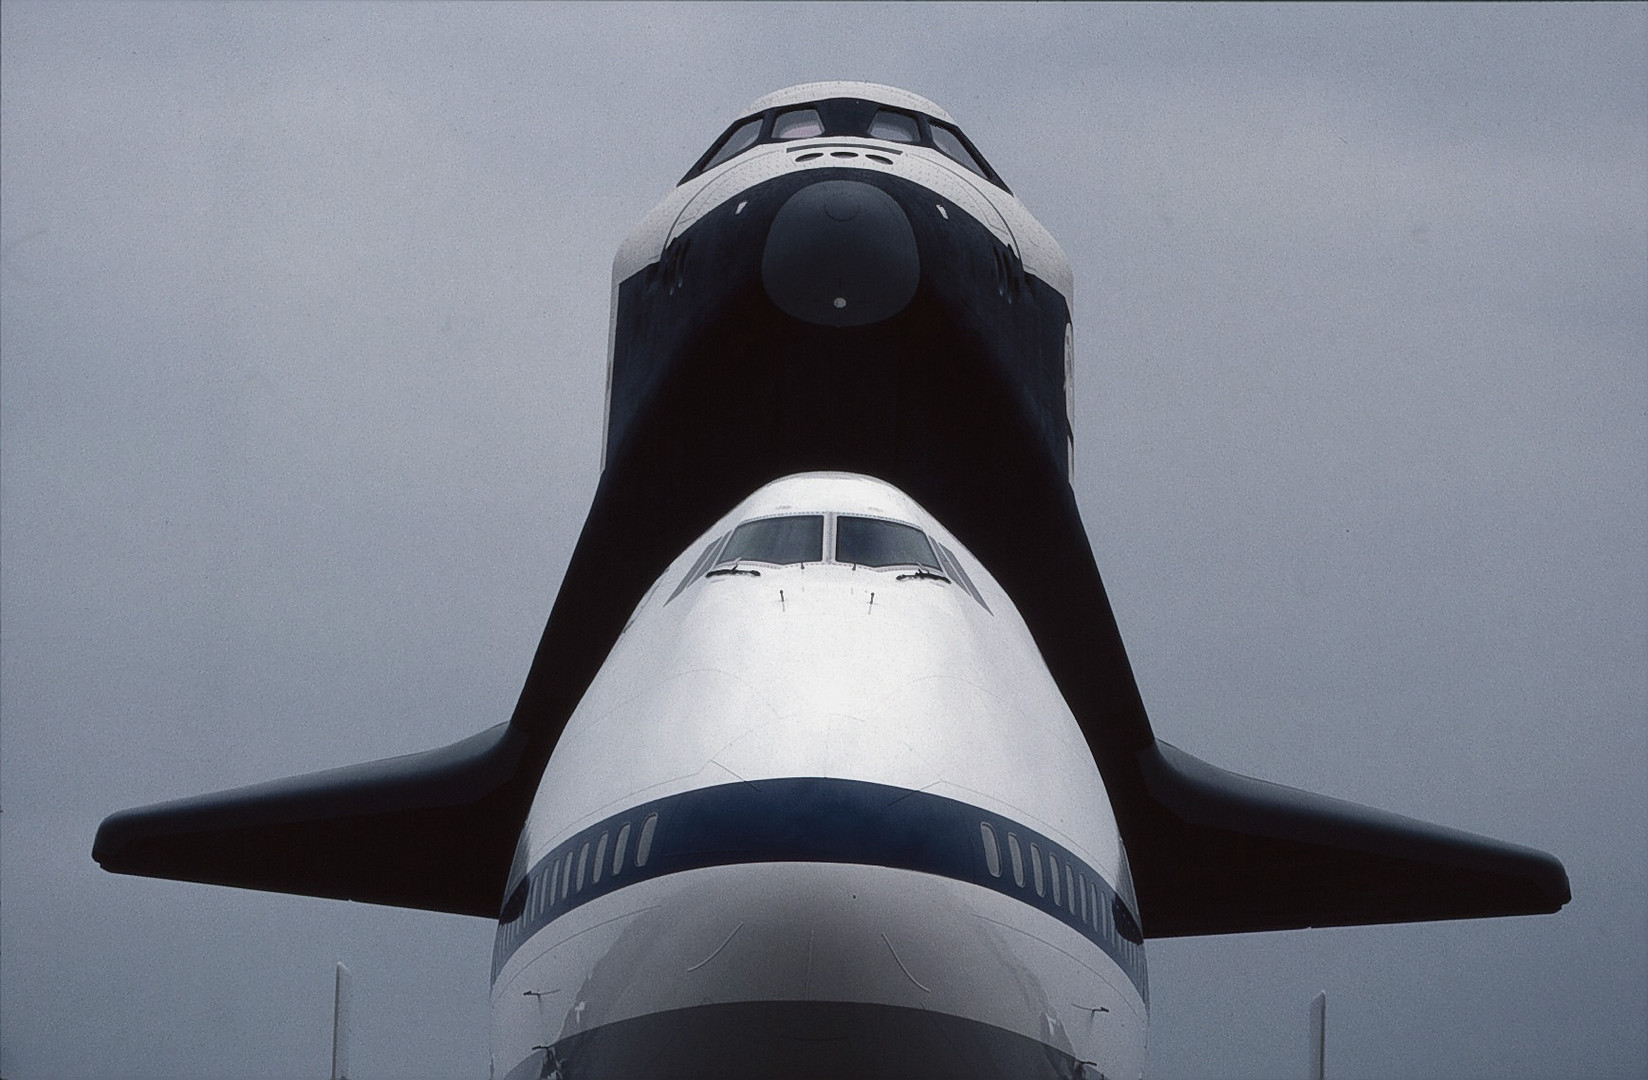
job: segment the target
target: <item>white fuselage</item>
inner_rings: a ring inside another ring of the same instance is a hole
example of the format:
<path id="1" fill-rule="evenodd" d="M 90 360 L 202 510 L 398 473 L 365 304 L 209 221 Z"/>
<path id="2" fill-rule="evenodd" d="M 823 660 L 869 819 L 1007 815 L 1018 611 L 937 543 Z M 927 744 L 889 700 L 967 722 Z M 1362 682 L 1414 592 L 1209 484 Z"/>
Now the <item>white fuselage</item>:
<path id="1" fill-rule="evenodd" d="M 1089 749 L 1009 597 L 944 527 L 889 484 L 847 474 L 809 474 L 772 483 L 750 496 L 679 557 L 649 591 L 573 715 L 545 771 L 521 839 L 493 962 L 492 1047 L 495 1075 L 503 1077 L 568 1037 L 614 1023 L 711 1003 L 821 1001 L 897 1006 L 946 1014 L 1036 1040 L 1113 1077 L 1140 1075 L 1147 1025 L 1142 950 L 1116 921 L 1115 895 L 1136 913 L 1114 817 Z M 878 852 L 875 839 L 856 835 L 815 850 L 806 837 L 780 855 L 772 837 L 692 845 L 682 829 L 712 829 L 709 801 L 817 788 L 816 780 L 887 802 L 884 790 L 906 794 L 930 811 L 977 862 L 958 870 Z M 914 524 L 939 546 L 947 575 L 919 574 L 909 564 L 878 569 L 829 561 L 838 514 Z M 754 518 L 824 514 L 824 560 L 785 565 L 703 559 L 737 524 Z M 658 867 L 670 839 L 676 869 Z"/>

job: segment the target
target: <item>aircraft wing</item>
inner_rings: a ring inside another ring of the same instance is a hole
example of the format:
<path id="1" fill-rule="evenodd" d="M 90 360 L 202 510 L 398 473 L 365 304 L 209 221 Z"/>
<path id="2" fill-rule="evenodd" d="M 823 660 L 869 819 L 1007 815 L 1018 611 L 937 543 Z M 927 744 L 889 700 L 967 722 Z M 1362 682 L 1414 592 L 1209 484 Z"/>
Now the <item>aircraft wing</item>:
<path id="1" fill-rule="evenodd" d="M 1129 848 L 1147 938 L 1555 912 L 1571 897 L 1562 863 L 1543 852 L 1224 771 L 1159 740 L 1136 758 L 1150 802 L 1139 814 Z"/>
<path id="2" fill-rule="evenodd" d="M 495 917 L 518 826 L 533 792 L 521 770 L 523 739 L 502 723 L 448 747 L 125 811 L 108 817 L 98 830 L 92 854 L 106 871 L 481 916 Z"/>
<path id="3" fill-rule="evenodd" d="M 1094 752 L 1126 842 L 1146 936 L 1161 937 L 1553 912 L 1570 898 L 1561 862 L 1544 853 L 1223 771 L 1155 739 L 1069 487 L 1054 477 L 1050 519 L 1019 511 L 1027 534 L 1042 538 L 1037 559 L 1021 559 L 1010 546 L 986 560 L 1015 597 Z M 99 828 L 93 856 L 110 871 L 492 917 L 497 914 L 515 841 L 545 763 L 575 705 L 640 596 L 686 542 L 709 525 L 672 503 L 685 485 L 619 483 L 609 464 L 511 721 L 442 749 L 118 813 Z M 743 482 L 737 476 L 715 477 L 730 492 Z M 726 500 L 706 496 L 696 505 L 721 506 Z M 987 550 L 991 534 L 969 529 Z"/>
<path id="4" fill-rule="evenodd" d="M 1571 896 L 1560 861 L 1539 851 L 1235 774 L 1206 763 L 1155 738 L 1073 496 L 1068 488 L 1062 498 L 1047 493 L 1033 503 L 1053 509 L 1026 531 L 1039 539 L 1036 560 L 1014 559 L 1011 548 L 989 552 L 986 561 L 1015 598 L 1087 739 L 1107 788 L 1125 844 L 1147 938 L 1556 912 Z M 991 536 L 980 529 L 981 549 Z"/>
<path id="5" fill-rule="evenodd" d="M 596 503 L 573 555 L 512 720 L 443 748 L 119 812 L 102 822 L 92 848 L 95 861 L 112 872 L 497 918 L 516 842 L 546 762 L 573 708 L 601 664 L 637 600 L 680 549 L 670 550 L 668 529 L 636 527 L 649 503 L 603 476 Z M 613 502 L 618 512 L 600 511 Z"/>

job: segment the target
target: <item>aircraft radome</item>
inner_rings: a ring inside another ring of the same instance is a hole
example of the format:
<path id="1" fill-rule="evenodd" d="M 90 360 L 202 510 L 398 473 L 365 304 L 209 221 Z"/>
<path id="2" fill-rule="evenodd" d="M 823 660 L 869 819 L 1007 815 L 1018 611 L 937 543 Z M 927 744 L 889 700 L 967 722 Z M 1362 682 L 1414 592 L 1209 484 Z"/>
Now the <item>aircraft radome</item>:
<path id="1" fill-rule="evenodd" d="M 1538 852 L 1224 772 L 1154 738 L 1075 504 L 1071 473 L 1072 278 L 1064 253 L 941 107 L 905 91 L 863 83 L 816 83 L 768 94 L 740 115 L 620 247 L 614 266 L 602 478 L 512 718 L 448 748 L 115 814 L 101 825 L 93 855 L 112 871 L 467 914 L 498 920 L 492 967 L 492 1068 L 495 1078 L 772 1077 L 1135 1077 L 1145 1068 L 1148 1006 L 1145 942 L 1152 937 L 1551 912 L 1570 898 L 1563 866 Z"/>

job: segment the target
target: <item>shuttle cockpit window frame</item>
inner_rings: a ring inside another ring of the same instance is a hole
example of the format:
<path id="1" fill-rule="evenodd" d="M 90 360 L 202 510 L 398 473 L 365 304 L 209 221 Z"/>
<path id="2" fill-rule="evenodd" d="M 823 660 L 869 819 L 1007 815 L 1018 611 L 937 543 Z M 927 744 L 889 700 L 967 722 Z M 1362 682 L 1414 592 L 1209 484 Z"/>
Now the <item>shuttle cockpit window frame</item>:
<path id="1" fill-rule="evenodd" d="M 970 143 L 957 129 L 934 120 L 928 120 L 932 143 L 939 151 L 980 177 L 989 180 L 992 174 L 989 168 L 972 148 Z"/>
<path id="2" fill-rule="evenodd" d="M 741 118 L 728 127 L 679 182 L 678 186 L 743 153 L 761 141 L 772 115 L 771 109 L 767 112 Z M 739 145 L 736 150 L 728 149 L 738 144 L 735 136 L 742 135 L 751 124 L 755 127 L 755 138 L 746 145 Z"/>
<path id="3" fill-rule="evenodd" d="M 744 152 L 759 141 L 765 121 L 765 116 L 757 116 L 738 123 L 717 143 L 700 171 L 706 171 Z"/>
<path id="4" fill-rule="evenodd" d="M 729 126 L 679 182 L 683 184 L 759 145 L 829 137 L 872 138 L 897 144 L 926 146 L 1011 195 L 1011 190 L 958 127 L 926 115 L 858 98 L 832 98 L 809 102 L 798 102 L 740 118 Z"/>
<path id="5" fill-rule="evenodd" d="M 921 140 L 920 122 L 915 115 L 896 109 L 883 107 L 877 109 L 871 118 L 868 130 L 869 137 L 897 143 L 919 144 Z"/>
<path id="6" fill-rule="evenodd" d="M 777 113 L 773 119 L 770 137 L 773 141 L 791 141 L 822 136 L 826 130 L 825 123 L 817 107 L 810 105 L 785 109 Z"/>

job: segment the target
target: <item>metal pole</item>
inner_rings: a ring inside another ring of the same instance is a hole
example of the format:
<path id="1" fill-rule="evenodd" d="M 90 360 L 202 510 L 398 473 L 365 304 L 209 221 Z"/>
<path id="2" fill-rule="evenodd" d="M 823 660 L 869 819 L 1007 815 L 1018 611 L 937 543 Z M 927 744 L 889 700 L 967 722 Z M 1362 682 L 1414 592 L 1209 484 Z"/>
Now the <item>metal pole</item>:
<path id="1" fill-rule="evenodd" d="M 351 973 L 341 961 L 336 964 L 335 980 L 334 1021 L 332 1056 L 332 1080 L 347 1080 L 348 1070 L 348 1039 L 350 1023 L 350 995 Z"/>
<path id="2" fill-rule="evenodd" d="M 1326 995 L 1324 990 L 1313 999 L 1310 1014 L 1310 1033 L 1311 1075 L 1314 1080 L 1325 1080 L 1325 1057 Z"/>

